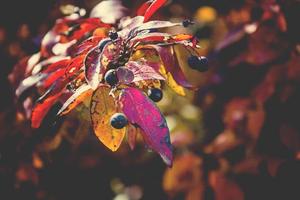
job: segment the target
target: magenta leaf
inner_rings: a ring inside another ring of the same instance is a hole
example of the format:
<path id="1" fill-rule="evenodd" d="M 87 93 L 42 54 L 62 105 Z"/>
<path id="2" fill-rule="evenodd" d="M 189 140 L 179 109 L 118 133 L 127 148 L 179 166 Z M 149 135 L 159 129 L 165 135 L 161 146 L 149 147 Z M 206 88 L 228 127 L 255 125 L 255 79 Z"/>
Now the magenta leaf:
<path id="1" fill-rule="evenodd" d="M 160 155 L 164 161 L 168 166 L 172 166 L 173 155 L 172 154 L 172 146 L 170 140 L 169 130 L 165 119 L 157 107 L 143 92 L 138 89 L 134 88 L 127 88 L 122 91 L 120 98 L 120 102 L 124 113 L 127 117 L 130 123 L 138 125 L 142 130 L 142 134 L 145 141 L 148 146 L 153 150 L 160 154 Z"/>

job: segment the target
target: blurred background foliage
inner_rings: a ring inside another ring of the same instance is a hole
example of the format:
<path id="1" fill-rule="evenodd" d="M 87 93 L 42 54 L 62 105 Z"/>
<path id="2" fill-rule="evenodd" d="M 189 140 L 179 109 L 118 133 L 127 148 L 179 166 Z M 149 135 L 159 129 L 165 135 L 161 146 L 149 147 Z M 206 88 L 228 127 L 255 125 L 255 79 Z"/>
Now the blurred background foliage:
<path id="1" fill-rule="evenodd" d="M 73 112 L 63 119 L 53 122 L 57 108 L 52 110 L 40 128 L 36 130 L 30 129 L 30 124 L 14 96 L 13 88 L 7 78 L 14 65 L 24 57 L 38 51 L 40 39 L 68 7 L 61 6 L 69 4 L 85 8 L 88 12 L 100 0 L 30 0 L 22 1 L 11 0 L 2 2 L 0 10 L 0 88 L 1 93 L 0 116 L 0 199 L 12 200 L 17 199 L 60 200 L 71 199 L 104 199 L 127 200 L 151 199 L 160 200 L 214 200 L 300 199 L 300 152 L 300 92 L 299 88 L 300 76 L 300 35 L 298 21 L 300 14 L 300 0 L 172 0 L 156 14 L 154 18 L 178 21 L 188 18 L 197 22 L 189 30 L 178 28 L 165 31 L 176 33 L 188 31 L 197 37 L 201 46 L 201 54 L 209 58 L 209 72 L 199 73 L 188 68 L 184 69 L 190 81 L 199 85 L 199 90 L 188 93 L 187 97 L 179 97 L 166 87 L 163 100 L 158 104 L 165 115 L 171 132 L 171 139 L 175 149 L 175 159 L 173 168 L 167 168 L 156 154 L 146 151 L 141 137 L 135 150 L 131 151 L 125 141 L 117 153 L 112 153 L 101 144 L 91 130 L 84 108 L 78 108 L 80 112 Z M 123 3 L 132 10 L 136 9 L 142 2 L 135 0 L 128 0 Z M 181 62 L 186 62 L 186 53 L 180 50 Z"/>

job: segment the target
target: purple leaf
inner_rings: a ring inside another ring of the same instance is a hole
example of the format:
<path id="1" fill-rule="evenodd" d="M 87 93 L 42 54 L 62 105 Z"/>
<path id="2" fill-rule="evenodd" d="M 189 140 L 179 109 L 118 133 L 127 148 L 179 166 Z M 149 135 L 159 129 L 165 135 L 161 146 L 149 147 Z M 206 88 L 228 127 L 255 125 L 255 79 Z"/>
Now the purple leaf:
<path id="1" fill-rule="evenodd" d="M 116 71 L 116 72 L 118 79 L 119 83 L 126 84 L 132 83 L 134 79 L 134 75 L 132 71 L 129 69 L 125 67 L 119 67 Z"/>
<path id="2" fill-rule="evenodd" d="M 165 78 L 156 71 L 155 68 L 158 68 L 157 64 L 152 63 L 153 66 L 150 65 L 150 63 L 144 62 L 139 62 L 131 61 L 126 64 L 126 67 L 133 72 L 134 76 L 133 82 L 135 82 L 143 80 L 165 80 Z"/>
<path id="3" fill-rule="evenodd" d="M 166 79 L 155 70 L 159 68 L 158 64 L 154 63 L 147 62 L 143 62 L 129 61 L 126 65 L 126 67 L 121 67 L 117 69 L 117 73 L 118 79 L 120 83 L 127 84 L 144 80 L 164 80 Z"/>
<path id="4" fill-rule="evenodd" d="M 159 153 L 164 161 L 168 166 L 172 166 L 173 155 L 172 154 L 172 146 L 170 140 L 169 130 L 165 119 L 155 104 L 141 91 L 135 88 L 127 88 L 122 91 L 120 97 L 120 102 L 124 113 L 127 117 L 130 123 L 138 125 L 142 130 L 142 134 L 145 141 L 150 148 Z"/>

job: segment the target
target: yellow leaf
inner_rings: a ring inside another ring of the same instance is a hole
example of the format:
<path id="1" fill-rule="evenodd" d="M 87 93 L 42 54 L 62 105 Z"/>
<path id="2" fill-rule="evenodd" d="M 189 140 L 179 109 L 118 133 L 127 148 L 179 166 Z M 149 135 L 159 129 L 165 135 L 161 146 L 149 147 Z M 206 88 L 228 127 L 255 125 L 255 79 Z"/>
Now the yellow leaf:
<path id="1" fill-rule="evenodd" d="M 171 89 L 178 94 L 182 96 L 185 96 L 186 94 L 185 90 L 182 86 L 178 85 L 176 81 L 174 79 L 171 73 L 170 72 L 166 72 L 165 67 L 162 65 L 161 64 L 159 72 L 166 78 L 166 82 Z"/>
<path id="2" fill-rule="evenodd" d="M 92 97 L 90 110 L 93 127 L 94 131 L 96 135 L 102 143 L 112 151 L 116 151 L 120 146 L 123 140 L 126 131 L 126 127 L 121 129 L 117 129 L 113 128 L 110 124 L 110 119 L 112 115 L 116 113 L 118 109 L 113 98 L 114 97 L 109 96 L 110 89 L 104 86 L 100 86 L 94 93 Z"/>
<path id="3" fill-rule="evenodd" d="M 135 61 L 143 58 L 147 60 L 148 61 L 154 62 L 158 62 L 161 64 L 159 70 L 159 71 L 161 74 L 166 80 L 167 85 L 174 91 L 178 94 L 182 96 L 185 96 L 186 94 L 184 87 L 181 86 L 176 82 L 171 74 L 172 73 L 167 72 L 164 67 L 160 58 L 154 49 L 150 49 L 153 47 L 142 46 L 132 55 L 131 60 L 133 60 Z"/>
<path id="4" fill-rule="evenodd" d="M 187 80 L 193 85 L 196 87 L 201 87 L 207 80 L 207 74 L 208 72 L 203 73 L 196 70 L 191 69 L 191 68 L 187 62 L 190 55 L 191 55 L 189 51 L 182 45 L 175 45 L 174 48 L 175 53 L 178 59 L 178 62 L 181 69 L 186 76 Z M 197 55 L 201 55 L 201 53 L 197 52 Z"/>

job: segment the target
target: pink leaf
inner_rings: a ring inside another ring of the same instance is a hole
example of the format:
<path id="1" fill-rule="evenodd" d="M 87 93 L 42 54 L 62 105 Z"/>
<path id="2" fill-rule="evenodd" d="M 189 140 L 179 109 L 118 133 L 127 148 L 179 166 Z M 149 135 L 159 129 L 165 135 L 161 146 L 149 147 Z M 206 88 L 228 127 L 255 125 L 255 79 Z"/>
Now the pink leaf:
<path id="1" fill-rule="evenodd" d="M 122 91 L 120 98 L 120 102 L 124 113 L 127 117 L 130 123 L 138 125 L 142 130 L 142 134 L 145 141 L 150 148 L 159 153 L 164 161 L 168 166 L 172 166 L 173 155 L 172 154 L 172 146 L 170 140 L 169 130 L 165 119 L 158 108 L 156 106 L 143 92 L 135 88 L 127 88 Z"/>

